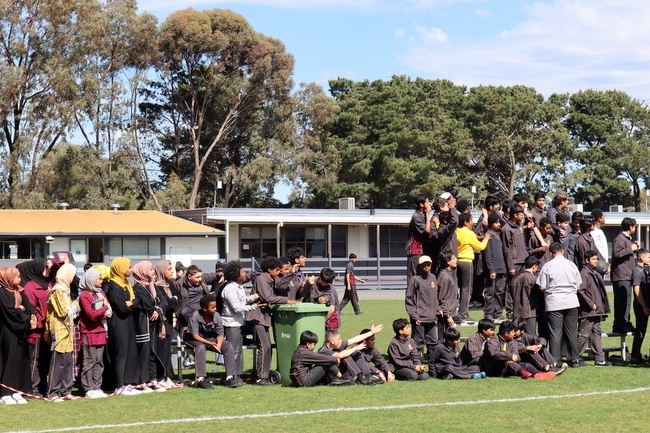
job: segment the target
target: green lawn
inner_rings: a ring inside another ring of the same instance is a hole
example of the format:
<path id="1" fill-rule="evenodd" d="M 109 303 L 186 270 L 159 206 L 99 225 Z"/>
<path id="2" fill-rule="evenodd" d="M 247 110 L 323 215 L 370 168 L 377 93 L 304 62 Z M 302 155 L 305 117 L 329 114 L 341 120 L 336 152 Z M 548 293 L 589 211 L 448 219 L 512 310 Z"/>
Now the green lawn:
<path id="1" fill-rule="evenodd" d="M 220 387 L 210 390 L 186 388 L 132 397 L 115 397 L 99 400 L 80 400 L 56 404 L 31 400 L 26 406 L 0 406 L 0 431 L 107 431 L 102 426 L 112 425 L 112 430 L 123 431 L 134 428 L 139 432 L 193 432 L 197 431 L 242 432 L 330 432 L 334 429 L 369 432 L 391 432 L 435 430 L 446 432 L 501 431 L 578 432 L 645 431 L 650 420 L 645 408 L 650 398 L 650 369 L 620 364 L 609 368 L 588 367 L 570 370 L 553 381 L 525 381 L 515 378 L 472 381 L 443 381 L 432 379 L 426 382 L 398 382 L 370 387 L 355 385 L 341 388 L 319 387 L 304 389 L 247 386 L 234 390 Z M 396 300 L 362 301 L 363 316 L 353 316 L 351 307 L 344 310 L 342 328 L 344 338 L 374 323 L 384 323 L 388 329 L 378 335 L 378 347 L 384 351 L 393 334 L 389 327 L 395 318 L 405 316 L 403 302 Z M 463 335 L 468 335 L 473 329 L 461 328 Z M 245 365 L 250 366 L 250 350 Z M 130 427 L 123 424 L 144 423 Z M 479 311 L 471 315 L 478 319 Z"/>

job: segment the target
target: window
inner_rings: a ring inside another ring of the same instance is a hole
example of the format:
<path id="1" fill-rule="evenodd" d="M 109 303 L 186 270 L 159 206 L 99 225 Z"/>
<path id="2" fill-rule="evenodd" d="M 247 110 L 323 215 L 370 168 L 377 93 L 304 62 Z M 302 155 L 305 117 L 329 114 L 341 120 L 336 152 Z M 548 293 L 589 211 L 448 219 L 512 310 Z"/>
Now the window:
<path id="1" fill-rule="evenodd" d="M 389 226 L 385 225 L 380 227 L 380 247 L 381 257 L 402 257 L 406 255 L 405 251 L 405 247 L 408 228 L 404 226 Z M 376 226 L 371 226 L 369 229 L 369 249 L 371 257 L 377 257 L 377 241 Z"/>
<path id="2" fill-rule="evenodd" d="M 109 255 L 112 257 L 124 256 L 130 259 L 138 259 L 161 258 L 162 246 L 161 238 L 109 238 Z"/>
<path id="3" fill-rule="evenodd" d="M 331 232 L 332 234 L 331 248 L 332 248 L 331 256 L 334 258 L 344 257 L 348 257 L 347 246 L 348 226 L 332 226 Z"/>

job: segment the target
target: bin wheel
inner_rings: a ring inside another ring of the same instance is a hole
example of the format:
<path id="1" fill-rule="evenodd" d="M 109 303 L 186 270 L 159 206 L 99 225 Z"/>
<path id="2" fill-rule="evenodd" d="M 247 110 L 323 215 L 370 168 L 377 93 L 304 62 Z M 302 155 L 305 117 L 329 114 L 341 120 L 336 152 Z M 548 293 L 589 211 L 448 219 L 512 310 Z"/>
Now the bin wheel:
<path id="1" fill-rule="evenodd" d="M 270 370 L 270 381 L 275 384 L 279 384 L 281 381 L 281 374 L 277 371 L 272 370 L 271 372 Z"/>

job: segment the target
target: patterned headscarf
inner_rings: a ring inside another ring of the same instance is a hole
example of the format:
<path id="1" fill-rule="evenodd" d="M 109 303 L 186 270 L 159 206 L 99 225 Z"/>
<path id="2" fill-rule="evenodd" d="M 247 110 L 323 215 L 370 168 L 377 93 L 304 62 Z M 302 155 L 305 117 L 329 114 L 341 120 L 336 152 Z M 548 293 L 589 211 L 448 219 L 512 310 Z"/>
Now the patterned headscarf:
<path id="1" fill-rule="evenodd" d="M 126 273 L 131 265 L 130 259 L 123 257 L 117 257 L 111 262 L 110 271 L 110 280 L 115 283 L 119 286 L 128 291 L 129 295 L 129 301 L 135 299 L 133 288 L 127 278 Z"/>

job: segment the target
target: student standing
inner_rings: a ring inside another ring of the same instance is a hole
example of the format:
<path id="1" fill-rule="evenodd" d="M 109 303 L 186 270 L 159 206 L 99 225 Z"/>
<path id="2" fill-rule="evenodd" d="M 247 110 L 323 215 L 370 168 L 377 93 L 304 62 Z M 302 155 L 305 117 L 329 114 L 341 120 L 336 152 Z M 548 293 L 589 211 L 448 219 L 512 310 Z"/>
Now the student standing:
<path id="1" fill-rule="evenodd" d="M 493 320 L 504 320 L 503 314 L 505 290 L 506 276 L 507 271 L 502 241 L 500 235 L 501 220 L 500 216 L 497 212 L 489 213 L 488 220 L 488 229 L 487 233 L 490 237 L 486 249 L 482 252 L 483 260 L 485 296 L 484 317 Z"/>
<path id="2" fill-rule="evenodd" d="M 514 205 L 510 208 L 508 221 L 501 227 L 501 236 L 506 264 L 507 272 L 505 304 L 506 311 L 512 311 L 513 290 L 512 285 L 514 279 L 524 268 L 525 259 L 528 256 L 527 245 L 523 229 L 523 224 L 525 217 L 524 209 L 518 205 Z"/>
<path id="3" fill-rule="evenodd" d="M 456 275 L 457 259 L 453 252 L 449 250 L 440 254 L 438 261 L 441 269 L 437 277 L 439 310 L 437 314 L 438 318 L 438 335 L 444 335 L 444 331 L 450 327 L 455 327 L 454 317 L 456 317 L 458 308 L 458 284 Z"/>
<path id="4" fill-rule="evenodd" d="M 515 321 L 525 321 L 527 330 L 528 328 L 534 334 L 537 327 L 537 317 L 539 313 L 538 306 L 541 297 L 541 293 L 538 290 L 536 285 L 537 275 L 539 268 L 539 261 L 535 256 L 531 255 L 525 260 L 525 270 L 520 275 L 516 277 L 513 283 L 513 307 L 512 316 Z"/>
<path id="5" fill-rule="evenodd" d="M 484 237 L 482 241 L 479 241 L 476 234 L 473 230 L 472 214 L 468 213 L 462 213 L 459 217 L 459 227 L 456 232 L 458 247 L 458 264 L 457 271 L 460 295 L 458 314 L 456 318 L 456 323 L 474 324 L 475 322 L 469 319 L 469 300 L 473 286 L 473 276 L 474 272 L 473 263 L 475 256 L 474 251 L 483 251 L 486 247 L 491 237 L 489 231 Z"/>
<path id="6" fill-rule="evenodd" d="M 32 391 L 29 367 L 29 346 L 27 340 L 27 332 L 36 327 L 36 319 L 35 312 L 27 297 L 20 285 L 21 278 L 18 269 L 14 267 L 0 268 L 0 383 L 21 391 L 28 393 Z M 0 404 L 24 404 L 28 402 L 20 394 L 4 387 L 0 387 Z"/>
<path id="7" fill-rule="evenodd" d="M 610 362 L 606 361 L 604 353 L 602 349 L 602 337 L 601 320 L 610 312 L 608 299 L 603 279 L 600 273 L 596 270 L 599 260 L 599 252 L 595 250 L 587 250 L 583 256 L 585 264 L 580 272 L 582 283 L 578 292 L 580 302 L 578 340 L 578 352 L 580 356 L 584 353 L 587 343 L 590 345 L 596 366 L 612 366 Z"/>
<path id="8" fill-rule="evenodd" d="M 582 367 L 584 363 L 579 356 L 577 344 L 577 328 L 579 303 L 577 292 L 582 281 L 578 270 L 574 263 L 563 257 L 563 251 L 560 244 L 555 243 L 549 248 L 554 257 L 541 269 L 537 279 L 537 285 L 544 294 L 546 315 L 548 321 L 549 343 L 549 348 L 552 356 L 557 360 L 561 359 L 563 343 L 566 345 L 566 355 L 572 367 Z"/>
<path id="9" fill-rule="evenodd" d="M 427 236 L 431 230 L 431 204 L 428 197 L 420 193 L 416 198 L 415 203 L 416 209 L 412 216 L 408 227 L 406 248 L 407 256 L 407 285 L 413 275 L 417 274 L 417 265 L 419 257 L 423 254 L 423 245 L 425 241 L 425 236 Z"/>
<path id="10" fill-rule="evenodd" d="M 357 260 L 357 255 L 352 252 L 349 256 L 349 262 L 346 267 L 345 272 L 345 294 L 339 306 L 339 312 L 348 304 L 346 303 L 351 302 L 355 315 L 359 315 L 363 314 L 359 308 L 358 295 L 356 289 L 356 282 L 358 281 L 365 285 L 365 280 L 357 277 L 354 271 L 354 265 Z"/>
<path id="11" fill-rule="evenodd" d="M 51 345 L 52 357 L 50 363 L 48 390 L 48 397 L 53 401 L 58 402 L 78 398 L 72 395 L 72 387 L 74 383 L 72 354 L 74 347 L 74 319 L 77 315 L 79 310 L 78 304 L 72 302 L 70 294 L 70 285 L 76 274 L 76 266 L 66 263 L 57 271 L 56 282 L 48 296 L 48 311 L 46 323 L 45 340 Z"/>
<path id="12" fill-rule="evenodd" d="M 613 333 L 621 333 L 634 332 L 634 327 L 630 321 L 630 304 L 632 293 L 632 276 L 635 265 L 634 253 L 639 249 L 639 244 L 637 240 L 633 241 L 632 236 L 636 231 L 636 220 L 632 218 L 626 217 L 621 221 L 621 231 L 615 239 L 612 248 L 611 279 L 613 284 L 614 304 L 614 314 Z"/>
<path id="13" fill-rule="evenodd" d="M 418 269 L 418 273 L 412 277 L 408 284 L 405 296 L 405 306 L 410 318 L 411 326 L 414 332 L 413 338 L 419 353 L 423 353 L 424 347 L 426 346 L 429 358 L 432 362 L 431 354 L 434 348 L 438 343 L 436 332 L 437 316 L 440 310 L 438 300 L 438 291 L 436 277 L 431 271 L 432 260 L 427 256 L 423 255 L 419 258 Z M 429 363 L 430 370 L 433 370 L 433 364 Z"/>
<path id="14" fill-rule="evenodd" d="M 636 319 L 636 325 L 635 329 L 630 362 L 639 365 L 647 365 L 648 363 L 641 354 L 641 349 L 647 329 L 648 317 L 650 314 L 650 275 L 648 271 L 650 270 L 650 251 L 640 248 L 637 252 L 637 264 L 633 271 L 633 278 L 632 283 L 634 296 L 633 307 Z"/>
<path id="15" fill-rule="evenodd" d="M 107 341 L 107 320 L 112 314 L 108 300 L 101 289 L 103 281 L 102 282 L 100 270 L 89 268 L 80 279 L 79 286 L 81 293 L 79 297 L 80 311 L 80 330 L 83 355 L 83 361 L 81 375 L 81 383 L 87 398 L 102 398 L 108 396 L 101 390 L 104 367 L 104 352 Z"/>

